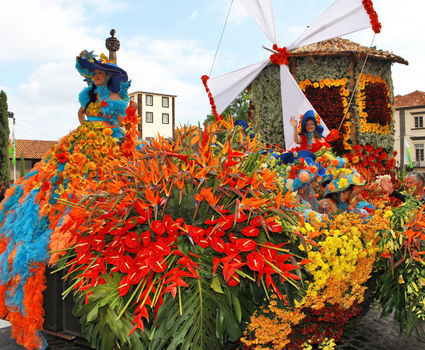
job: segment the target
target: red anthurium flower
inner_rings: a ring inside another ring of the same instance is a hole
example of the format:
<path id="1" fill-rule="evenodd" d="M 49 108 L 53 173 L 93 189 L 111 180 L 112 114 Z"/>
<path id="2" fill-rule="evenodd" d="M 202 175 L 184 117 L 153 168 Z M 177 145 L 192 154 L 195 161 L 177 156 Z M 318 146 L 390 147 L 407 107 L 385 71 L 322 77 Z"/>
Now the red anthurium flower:
<path id="1" fill-rule="evenodd" d="M 203 248 L 207 248 L 209 246 L 209 242 L 207 238 L 201 237 L 193 237 L 194 242 L 196 243 Z"/>
<path id="2" fill-rule="evenodd" d="M 234 286 L 238 285 L 240 281 L 238 276 L 237 274 L 233 274 L 231 278 L 228 280 L 227 281 L 227 282 L 229 286 Z"/>
<path id="3" fill-rule="evenodd" d="M 129 273 L 130 269 L 134 268 L 133 267 L 133 260 L 130 256 L 126 255 L 123 255 L 119 260 L 117 266 L 120 272 L 123 273 Z"/>
<path id="4" fill-rule="evenodd" d="M 254 271 L 260 271 L 264 266 L 264 259 L 262 255 L 257 252 L 252 252 L 247 255 L 247 264 L 250 269 Z"/>
<path id="5" fill-rule="evenodd" d="M 220 218 L 218 218 L 214 220 L 208 219 L 204 222 L 207 225 L 216 225 L 219 221 L 220 223 Z"/>
<path id="6" fill-rule="evenodd" d="M 220 253 L 223 253 L 224 251 L 224 240 L 219 237 L 212 237 L 210 241 L 212 242 L 210 244 L 213 249 Z"/>
<path id="7" fill-rule="evenodd" d="M 168 245 L 162 244 L 160 243 L 162 242 L 151 243 L 150 247 L 154 253 L 155 252 L 158 255 L 165 256 L 171 253 L 171 249 Z"/>
<path id="8" fill-rule="evenodd" d="M 124 240 L 125 245 L 128 247 L 132 248 L 136 248 L 140 246 L 139 236 L 134 232 L 128 232 L 125 237 Z"/>
<path id="9" fill-rule="evenodd" d="M 229 231 L 228 236 L 231 242 L 235 242 L 238 238 L 239 237 L 235 236 L 231 231 L 230 233 Z"/>
<path id="10" fill-rule="evenodd" d="M 79 252 L 86 252 L 90 251 L 90 240 L 88 238 L 84 238 L 80 240 L 80 241 L 76 246 L 76 251 Z"/>
<path id="11" fill-rule="evenodd" d="M 151 223 L 151 229 L 155 234 L 159 235 L 163 235 L 165 232 L 165 226 L 161 221 L 157 220 L 156 220 Z"/>
<path id="12" fill-rule="evenodd" d="M 93 238 L 91 244 L 92 248 L 96 251 L 101 252 L 104 250 L 105 246 L 105 242 L 104 237 L 100 236 L 98 236 Z"/>
<path id="13" fill-rule="evenodd" d="M 221 230 L 227 230 L 231 228 L 232 227 L 234 223 L 234 219 L 233 215 L 229 215 L 229 216 L 220 219 Z"/>
<path id="14" fill-rule="evenodd" d="M 149 267 L 155 272 L 159 273 L 164 272 L 167 266 L 167 263 L 162 256 L 159 256 L 155 254 L 154 254 L 150 256 L 149 261 Z"/>
<path id="15" fill-rule="evenodd" d="M 188 228 L 190 236 L 195 237 L 199 237 L 204 236 L 206 231 L 202 228 L 194 226 L 188 225 Z"/>
<path id="16" fill-rule="evenodd" d="M 128 281 L 131 285 L 135 285 L 139 283 L 142 277 L 142 272 L 136 269 L 131 271 L 130 271 L 128 275 Z"/>
<path id="17" fill-rule="evenodd" d="M 149 265 L 149 258 L 145 257 L 147 258 L 136 258 L 135 261 L 135 266 L 137 270 L 140 274 L 141 278 L 146 276 L 151 270 L 150 266 Z"/>
<path id="18" fill-rule="evenodd" d="M 225 243 L 224 246 L 224 252 L 226 255 L 230 255 L 237 254 L 239 251 L 234 243 Z"/>
<path id="19" fill-rule="evenodd" d="M 128 275 L 125 275 L 121 280 L 119 285 L 119 289 L 118 290 L 121 297 L 125 296 L 128 292 L 130 287 L 129 279 Z"/>
<path id="20" fill-rule="evenodd" d="M 246 213 L 240 212 L 237 217 L 237 220 L 235 220 L 239 223 L 244 222 L 248 219 L 248 215 L 244 214 Z"/>
<path id="21" fill-rule="evenodd" d="M 144 231 L 144 232 L 140 234 L 141 239 L 142 243 L 143 246 L 145 247 L 149 246 L 149 245 L 151 241 L 151 231 Z"/>
<path id="22" fill-rule="evenodd" d="M 259 234 L 259 229 L 255 227 L 251 226 L 248 226 L 242 229 L 242 233 L 244 236 L 251 237 L 257 237 Z"/>
<path id="23" fill-rule="evenodd" d="M 267 223 L 267 228 L 272 232 L 277 233 L 282 231 L 283 229 L 281 225 L 274 221 L 272 222 Z"/>
<path id="24" fill-rule="evenodd" d="M 260 248 L 260 252 L 264 257 L 264 258 L 271 262 L 276 260 L 277 258 L 277 251 L 274 249 L 273 249 L 266 247 L 262 247 Z M 270 243 L 268 243 L 268 245 L 273 245 Z"/>
<path id="25" fill-rule="evenodd" d="M 250 226 L 257 227 L 261 226 L 261 224 L 263 220 L 264 219 L 260 216 L 255 216 L 257 217 L 252 218 L 249 223 Z"/>
<path id="26" fill-rule="evenodd" d="M 122 258 L 122 255 L 121 255 L 114 251 L 115 252 L 110 252 L 107 254 L 105 254 L 106 261 L 110 264 L 116 266 L 117 266 L 119 262 Z"/>
<path id="27" fill-rule="evenodd" d="M 77 254 L 77 263 L 81 265 L 86 264 L 89 260 L 91 256 L 92 255 L 88 252 L 80 252 L 78 253 Z"/>
<path id="28" fill-rule="evenodd" d="M 236 240 L 236 248 L 240 250 L 241 251 L 246 252 L 254 250 L 257 246 L 256 242 L 250 239 L 245 238 L 241 238 L 241 239 Z"/>

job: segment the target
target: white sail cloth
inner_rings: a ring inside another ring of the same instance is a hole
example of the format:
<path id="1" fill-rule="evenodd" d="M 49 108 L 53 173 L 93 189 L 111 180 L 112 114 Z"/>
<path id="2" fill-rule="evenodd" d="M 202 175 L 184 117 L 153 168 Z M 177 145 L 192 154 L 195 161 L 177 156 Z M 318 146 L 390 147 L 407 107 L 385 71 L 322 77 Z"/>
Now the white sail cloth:
<path id="1" fill-rule="evenodd" d="M 288 47 L 289 50 L 321 41 L 330 39 L 351 33 L 371 26 L 369 16 L 363 5 L 361 0 L 336 0 L 321 16 Z M 208 84 L 216 105 L 219 114 L 253 81 L 270 62 L 268 58 L 265 60 L 217 77 L 210 78 Z M 297 118 L 309 109 L 314 110 L 285 65 L 280 65 L 281 86 L 283 119 L 285 134 L 285 143 L 288 150 L 294 143 L 293 130 L 289 120 L 293 116 Z M 239 0 L 273 44 L 277 44 L 278 40 L 276 34 L 271 0 Z M 324 135 L 328 134 L 329 130 L 322 121 L 325 130 Z"/>

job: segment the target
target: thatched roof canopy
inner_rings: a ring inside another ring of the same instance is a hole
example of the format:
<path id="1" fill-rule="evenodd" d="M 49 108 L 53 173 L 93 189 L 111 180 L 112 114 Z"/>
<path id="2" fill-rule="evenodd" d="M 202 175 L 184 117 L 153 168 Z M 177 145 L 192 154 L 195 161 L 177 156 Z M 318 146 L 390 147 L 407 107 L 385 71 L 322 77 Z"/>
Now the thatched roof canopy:
<path id="1" fill-rule="evenodd" d="M 347 39 L 337 38 L 328 40 L 301 47 L 294 50 L 290 51 L 290 57 L 319 56 L 339 56 L 354 55 L 358 58 L 365 58 L 369 51 L 369 58 L 384 60 L 408 65 L 408 61 L 407 61 L 401 57 L 389 52 L 375 49 L 376 48 L 369 48 L 353 42 Z"/>

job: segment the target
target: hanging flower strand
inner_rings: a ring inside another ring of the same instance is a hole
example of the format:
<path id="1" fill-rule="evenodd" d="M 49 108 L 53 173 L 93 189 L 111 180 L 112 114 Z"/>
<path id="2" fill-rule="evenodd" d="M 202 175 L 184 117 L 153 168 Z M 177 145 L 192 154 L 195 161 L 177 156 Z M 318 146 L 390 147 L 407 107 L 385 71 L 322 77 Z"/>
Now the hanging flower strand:
<path id="1" fill-rule="evenodd" d="M 370 22 L 372 26 L 373 31 L 377 34 L 380 33 L 382 27 L 381 24 L 378 19 L 378 16 L 375 10 L 374 9 L 373 4 L 371 0 L 363 0 L 362 3 L 370 18 Z"/>
<path id="2" fill-rule="evenodd" d="M 202 75 L 201 79 L 208 95 L 210 101 L 211 109 L 212 107 L 212 112 L 215 117 L 217 121 L 223 118 L 217 113 L 215 102 L 211 92 L 207 84 L 207 82 L 209 79 L 210 78 L 206 75 Z"/>

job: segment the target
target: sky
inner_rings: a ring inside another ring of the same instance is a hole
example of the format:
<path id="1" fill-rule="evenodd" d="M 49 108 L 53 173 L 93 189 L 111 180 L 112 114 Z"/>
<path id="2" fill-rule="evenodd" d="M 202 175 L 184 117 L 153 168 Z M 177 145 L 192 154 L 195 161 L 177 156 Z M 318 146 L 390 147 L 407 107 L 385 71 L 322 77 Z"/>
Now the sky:
<path id="1" fill-rule="evenodd" d="M 205 74 L 214 77 L 262 60 L 270 55 L 262 46 L 273 46 L 237 0 L 92 0 L 1 0 L 0 31 L 2 38 L 0 46 L 0 89 L 6 92 L 8 99 L 8 110 L 14 113 L 16 121 L 15 138 L 22 139 L 57 140 L 77 127 L 78 93 L 86 86 L 75 67 L 75 58 L 83 49 L 108 54 L 104 41 L 109 35 L 110 29 L 114 28 L 122 46 L 117 54 L 119 66 L 126 70 L 132 82 L 131 91 L 146 91 L 176 95 L 176 125 L 195 124 L 203 121 L 210 110 L 209 102 L 200 78 Z M 425 91 L 425 40 L 423 34 L 423 14 L 425 10 L 425 0 L 373 0 L 374 6 L 382 26 L 382 32 L 375 37 L 373 45 L 380 49 L 395 53 L 408 61 L 409 65 L 394 64 L 392 69 L 395 94 L 406 94 L 416 90 Z M 280 46 L 289 45 L 321 14 L 332 4 L 334 0 L 273 0 L 276 30 Z M 368 47 L 374 38 L 370 28 L 345 37 Z M 231 9 L 219 49 L 218 45 L 230 5 Z"/>

